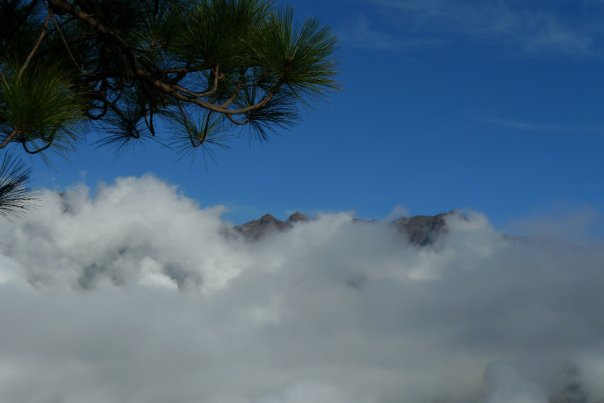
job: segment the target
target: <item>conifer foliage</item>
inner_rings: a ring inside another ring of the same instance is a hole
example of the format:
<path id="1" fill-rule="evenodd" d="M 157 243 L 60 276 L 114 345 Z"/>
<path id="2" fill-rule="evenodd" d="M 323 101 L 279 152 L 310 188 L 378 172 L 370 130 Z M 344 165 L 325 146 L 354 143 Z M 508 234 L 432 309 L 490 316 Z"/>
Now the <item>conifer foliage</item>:
<path id="1" fill-rule="evenodd" d="M 29 154 L 39 154 L 49 149 L 64 151 L 72 149 L 78 139 L 87 133 L 97 134 L 99 143 L 122 145 L 134 140 L 155 138 L 182 152 L 205 148 L 209 145 L 225 145 L 226 139 L 245 133 L 265 140 L 272 130 L 295 123 L 301 106 L 314 102 L 328 91 L 336 88 L 333 55 L 335 39 L 328 29 L 313 19 L 295 22 L 291 8 L 281 8 L 268 0 L 5 0 L 0 3 L 0 148 L 6 153 L 19 148 Z"/>

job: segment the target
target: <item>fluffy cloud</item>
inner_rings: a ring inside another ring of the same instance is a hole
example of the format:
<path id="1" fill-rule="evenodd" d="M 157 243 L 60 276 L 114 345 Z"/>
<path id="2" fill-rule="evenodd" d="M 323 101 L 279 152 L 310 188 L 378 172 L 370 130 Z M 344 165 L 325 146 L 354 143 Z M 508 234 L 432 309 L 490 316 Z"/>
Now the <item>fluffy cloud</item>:
<path id="1" fill-rule="evenodd" d="M 602 319 L 604 248 L 599 245 L 578 245 L 538 239 L 514 240 L 496 231 L 482 214 L 449 217 L 449 234 L 433 247 L 419 248 L 408 244 L 387 225 L 354 222 L 350 214 L 328 214 L 310 222 L 296 224 L 290 231 L 250 243 L 234 235 L 231 225 L 221 219 L 222 207 L 202 208 L 156 178 L 122 179 L 91 194 L 83 186 L 63 193 L 43 192 L 39 209 L 0 228 L 0 402 L 127 403 L 193 402 L 228 403 L 327 403 L 462 402 L 597 402 L 604 399 L 604 323 Z"/>

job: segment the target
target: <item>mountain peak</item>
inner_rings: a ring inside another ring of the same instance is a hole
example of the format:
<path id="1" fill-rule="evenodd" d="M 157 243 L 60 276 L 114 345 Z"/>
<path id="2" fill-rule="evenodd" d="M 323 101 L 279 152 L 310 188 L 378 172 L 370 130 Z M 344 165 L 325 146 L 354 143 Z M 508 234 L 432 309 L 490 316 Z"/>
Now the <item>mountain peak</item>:
<path id="1" fill-rule="evenodd" d="M 287 230 L 291 225 L 291 223 L 282 221 L 267 213 L 258 219 L 250 221 L 241 225 L 235 227 L 235 230 L 242 234 L 246 239 L 257 240 L 273 232 Z"/>
<path id="2" fill-rule="evenodd" d="M 282 222 L 270 214 L 267 213 L 262 216 L 257 220 L 259 223 L 265 223 L 263 224 Z"/>
<path id="3" fill-rule="evenodd" d="M 404 233 L 408 236 L 410 242 L 420 246 L 425 246 L 434 243 L 438 238 L 447 233 L 446 217 L 453 212 L 448 213 L 442 213 L 432 216 L 425 216 L 421 215 L 406 217 L 401 217 L 393 221 L 392 222 L 396 229 Z"/>
<path id="4" fill-rule="evenodd" d="M 305 222 L 309 221 L 309 217 L 306 215 L 298 211 L 297 211 L 292 214 L 291 214 L 287 220 L 287 222 L 293 223 L 298 222 Z"/>
<path id="5" fill-rule="evenodd" d="M 450 212 L 427 216 L 422 215 L 406 217 L 401 217 L 387 224 L 393 227 L 396 231 L 404 236 L 409 242 L 418 246 L 427 246 L 434 243 L 448 232 L 446 221 L 446 217 L 454 212 Z M 281 232 L 288 230 L 297 223 L 307 222 L 311 220 L 308 216 L 298 211 L 290 215 L 286 221 L 281 221 L 270 214 L 266 214 L 259 218 L 237 226 L 234 229 L 249 240 L 258 240 L 272 233 Z M 360 219 L 353 219 L 354 223 L 364 222 L 376 225 L 385 224 L 374 220 L 369 221 Z"/>

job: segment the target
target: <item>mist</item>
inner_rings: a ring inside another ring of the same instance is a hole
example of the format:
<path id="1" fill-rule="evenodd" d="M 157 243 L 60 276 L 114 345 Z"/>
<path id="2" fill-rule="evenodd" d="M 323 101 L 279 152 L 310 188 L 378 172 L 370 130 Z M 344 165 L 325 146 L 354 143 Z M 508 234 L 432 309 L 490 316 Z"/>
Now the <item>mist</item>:
<path id="1" fill-rule="evenodd" d="M 604 402 L 604 244 L 553 234 L 515 238 L 492 227 L 487 217 L 475 211 L 447 216 L 448 234 L 426 248 L 410 244 L 387 224 L 355 222 L 351 212 L 325 214 L 254 242 L 242 238 L 222 216 L 226 209 L 221 206 L 202 207 L 163 181 L 150 176 L 120 179 L 93 191 L 80 185 L 63 192 L 41 191 L 38 209 L 0 225 L 0 402 L 123 403 L 346 403 L 469 402 L 492 403 L 593 403 Z M 564 232 L 563 225 L 548 226 Z"/>

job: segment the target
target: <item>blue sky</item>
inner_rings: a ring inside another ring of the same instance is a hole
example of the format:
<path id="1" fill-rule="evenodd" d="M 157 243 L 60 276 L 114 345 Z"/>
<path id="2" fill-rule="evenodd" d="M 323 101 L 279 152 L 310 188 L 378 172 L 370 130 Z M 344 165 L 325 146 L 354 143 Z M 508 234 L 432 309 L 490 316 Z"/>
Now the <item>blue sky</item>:
<path id="1" fill-rule="evenodd" d="M 295 210 L 309 212 L 353 210 L 361 217 L 384 218 L 399 204 L 411 214 L 431 214 L 465 207 L 483 212 L 500 228 L 528 215 L 545 214 L 558 209 L 604 211 L 604 24 L 604 0 L 549 1 L 479 0 L 308 0 L 290 2 L 299 18 L 312 15 L 331 27 L 339 38 L 338 61 L 342 90 L 305 112 L 303 121 L 292 129 L 281 131 L 263 144 L 244 138 L 232 141 L 228 150 L 216 150 L 216 162 L 185 158 L 149 142 L 115 157 L 114 151 L 83 144 L 66 159 L 51 157 L 51 167 L 34 159 L 34 186 L 60 189 L 82 181 L 93 187 L 99 182 L 112 182 L 116 177 L 151 173 L 175 185 L 202 205 L 224 204 L 230 209 L 226 217 L 238 223 L 268 212 L 282 217 Z M 97 137 L 94 133 L 88 137 L 91 144 Z M 141 207 L 153 201 L 141 200 Z"/>

